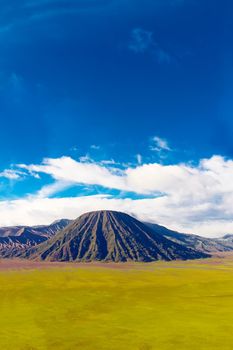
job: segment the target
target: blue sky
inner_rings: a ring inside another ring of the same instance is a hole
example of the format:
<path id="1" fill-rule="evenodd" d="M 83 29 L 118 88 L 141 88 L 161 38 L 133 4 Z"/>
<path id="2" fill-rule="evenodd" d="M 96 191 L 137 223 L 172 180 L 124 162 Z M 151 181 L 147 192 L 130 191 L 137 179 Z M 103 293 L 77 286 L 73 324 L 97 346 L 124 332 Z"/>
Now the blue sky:
<path id="1" fill-rule="evenodd" d="M 130 169 L 143 168 L 149 164 L 160 165 L 164 167 L 185 165 L 204 174 L 210 170 L 202 169 L 202 159 L 219 161 L 224 169 L 229 168 L 233 157 L 233 15 L 233 5 L 230 1 L 172 0 L 132 0 L 128 1 L 114 0 L 41 0 L 3 1 L 0 6 L 0 41 L 1 45 L 0 66 L 0 111 L 1 121 L 0 136 L 1 158 L 0 198 L 4 216 L 0 224 L 31 223 L 48 221 L 61 215 L 74 216 L 87 209 L 92 209 L 92 205 L 63 212 L 61 208 L 49 216 L 36 214 L 31 221 L 27 216 L 29 203 L 41 196 L 40 191 L 49 186 L 55 186 L 52 192 L 44 194 L 44 199 L 69 200 L 86 195 L 92 203 L 93 196 L 98 196 L 98 208 L 103 206 L 107 200 L 119 201 L 116 207 L 163 224 L 188 231 L 197 230 L 202 233 L 219 234 L 213 230 L 209 233 L 210 222 L 224 234 L 225 229 L 233 233 L 232 216 L 220 207 L 219 196 L 223 202 L 223 191 L 202 200 L 202 204 L 209 205 L 207 213 L 190 214 L 196 207 L 196 202 L 185 216 L 184 222 L 177 223 L 176 213 L 147 214 L 158 209 L 153 201 L 171 196 L 169 190 L 158 185 L 149 190 L 139 190 L 132 185 L 115 185 L 101 181 L 72 180 L 55 176 L 53 171 L 31 172 L 32 166 L 43 166 L 55 159 L 70 159 L 88 168 L 90 164 L 105 171 L 116 174 L 122 179 Z M 18 199 L 27 201 L 27 209 L 19 215 L 17 210 L 14 220 L 4 209 L 16 205 Z M 146 213 L 142 214 L 141 206 L 136 210 L 134 206 L 143 200 L 148 200 Z M 127 209 L 121 202 L 134 201 Z M 107 202 L 106 206 L 114 206 L 113 202 Z M 216 179 L 216 172 L 210 176 Z M 180 211 L 182 204 L 176 206 Z M 224 180 L 218 178 L 218 183 Z"/>

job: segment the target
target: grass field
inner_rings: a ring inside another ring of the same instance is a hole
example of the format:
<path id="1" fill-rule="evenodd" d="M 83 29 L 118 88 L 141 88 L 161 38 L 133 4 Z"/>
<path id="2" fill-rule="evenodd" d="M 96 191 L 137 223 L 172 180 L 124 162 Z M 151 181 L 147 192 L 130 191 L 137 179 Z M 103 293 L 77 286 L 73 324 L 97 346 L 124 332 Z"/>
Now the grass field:
<path id="1" fill-rule="evenodd" d="M 231 256 L 223 259 L 217 258 L 199 261 L 145 264 L 75 265 L 71 264 L 59 265 L 38 265 L 23 263 L 0 261 L 0 349 L 7 350 L 60 350 L 87 350 L 116 350 L 127 349 L 152 350 L 150 349 L 165 350 L 171 349 L 186 350 L 233 349 L 233 260 Z"/>

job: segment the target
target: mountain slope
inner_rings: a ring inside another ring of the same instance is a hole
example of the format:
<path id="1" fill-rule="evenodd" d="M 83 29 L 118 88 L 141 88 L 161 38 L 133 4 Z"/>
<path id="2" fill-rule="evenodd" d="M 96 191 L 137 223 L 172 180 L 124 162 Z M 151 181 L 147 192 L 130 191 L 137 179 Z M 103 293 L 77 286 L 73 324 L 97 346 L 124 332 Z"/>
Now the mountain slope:
<path id="1" fill-rule="evenodd" d="M 31 232 L 33 234 L 37 234 L 42 235 L 48 238 L 55 234 L 55 233 L 63 228 L 68 225 L 71 221 L 71 220 L 66 219 L 63 219 L 55 221 L 52 224 L 48 225 L 27 226 L 16 226 L 4 227 L 0 227 L 0 237 L 6 237 L 21 236 L 25 229 L 27 232 Z"/>
<path id="2" fill-rule="evenodd" d="M 225 252 L 233 250 L 233 235 L 227 235 L 222 238 L 207 238 L 192 234 L 185 234 L 170 230 L 162 226 L 156 224 L 146 223 L 147 226 L 153 230 L 155 234 L 160 233 L 164 237 L 177 243 L 196 250 L 202 252 L 206 253 Z"/>
<path id="3" fill-rule="evenodd" d="M 31 227 L 25 226 L 26 227 L 21 226 L 7 227 L 0 228 L 0 257 L 8 258 L 18 256 L 31 247 L 39 244 L 45 241 L 56 233 L 60 230 L 67 226 L 71 221 L 66 219 L 62 219 L 55 222 L 50 225 L 43 225 Z"/>
<path id="4" fill-rule="evenodd" d="M 130 261 L 145 261 L 187 259 L 203 258 L 208 256 L 208 255 L 172 241 L 164 237 L 160 233 L 156 234 L 153 230 L 143 223 L 128 215 L 120 212 L 108 211 L 98 211 L 84 214 L 77 219 L 49 240 L 27 251 L 24 256 L 33 259 L 37 259 L 53 261 Z"/>

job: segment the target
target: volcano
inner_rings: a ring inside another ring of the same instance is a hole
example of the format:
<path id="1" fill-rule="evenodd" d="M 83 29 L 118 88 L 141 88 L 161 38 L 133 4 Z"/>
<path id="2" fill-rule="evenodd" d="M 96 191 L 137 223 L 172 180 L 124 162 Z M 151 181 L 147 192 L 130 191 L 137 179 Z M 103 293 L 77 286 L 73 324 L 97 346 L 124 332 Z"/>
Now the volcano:
<path id="1" fill-rule="evenodd" d="M 81 261 L 85 262 L 96 261 L 110 261 L 117 262 L 136 261 L 147 262 L 159 260 L 165 260 L 167 261 L 179 259 L 183 260 L 209 257 L 209 255 L 177 243 L 170 240 L 136 219 L 122 212 L 110 211 L 96 211 L 81 215 L 81 216 L 51 238 L 39 245 L 30 249 L 25 253 L 25 257 L 38 260 L 57 261 Z"/>

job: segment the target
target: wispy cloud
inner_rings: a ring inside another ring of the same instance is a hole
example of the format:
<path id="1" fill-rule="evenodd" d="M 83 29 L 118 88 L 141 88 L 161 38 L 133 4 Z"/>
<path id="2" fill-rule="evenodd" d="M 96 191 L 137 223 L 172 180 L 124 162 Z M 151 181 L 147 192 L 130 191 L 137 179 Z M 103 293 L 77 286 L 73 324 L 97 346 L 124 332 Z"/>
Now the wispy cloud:
<path id="1" fill-rule="evenodd" d="M 97 145 L 94 144 L 89 147 L 93 150 L 98 150 L 101 148 L 99 147 L 101 146 Z"/>
<path id="2" fill-rule="evenodd" d="M 142 155 L 141 154 L 137 154 L 136 157 L 137 162 L 140 166 L 142 163 Z"/>
<path id="3" fill-rule="evenodd" d="M 145 30 L 141 28 L 136 28 L 131 31 L 130 40 L 127 48 L 137 54 L 142 54 L 146 52 L 150 53 L 156 60 L 157 62 L 162 64 L 163 63 L 167 64 L 171 63 L 174 59 L 174 57 L 166 50 L 159 44 L 159 42 L 154 39 L 154 36 L 152 31 Z"/>
<path id="4" fill-rule="evenodd" d="M 163 138 L 156 136 L 155 135 L 152 139 L 152 144 L 150 146 L 150 150 L 158 152 L 167 151 L 171 151 L 171 149 L 169 145 L 167 140 Z"/>
<path id="5" fill-rule="evenodd" d="M 70 149 L 71 152 L 78 152 L 79 150 L 80 149 L 76 146 L 72 146 Z"/>
<path id="6" fill-rule="evenodd" d="M 0 176 L 1 178 L 5 178 L 9 180 L 18 180 L 22 178 L 22 177 L 26 175 L 25 174 L 24 172 L 17 170 L 7 169 L 5 170 L 1 172 L 0 171 Z"/>
<path id="7" fill-rule="evenodd" d="M 149 49 L 153 46 L 153 32 L 147 31 L 140 28 L 136 28 L 132 30 L 131 35 L 131 39 L 128 47 L 130 47 L 128 48 L 136 53 L 143 53 Z"/>
<path id="8" fill-rule="evenodd" d="M 100 161 L 100 164 L 107 165 L 114 165 L 118 164 L 114 159 L 110 159 L 108 160 L 104 160 Z"/>
<path id="9" fill-rule="evenodd" d="M 0 33 L 4 34 L 7 33 L 21 25 L 25 25 L 25 24 L 55 16 L 73 14 L 85 11 L 92 11 L 107 7 L 112 4 L 113 0 L 74 0 L 69 0 L 65 1 L 61 0 L 45 0 L 31 1 L 23 0 L 21 1 L 15 2 L 13 6 L 9 6 L 9 1 L 6 1 L 1 4 L 1 14 Z"/>
<path id="10" fill-rule="evenodd" d="M 86 155 L 79 157 L 80 162 L 83 163 L 89 163 L 93 162 L 92 158 L 88 155 L 90 154 L 86 154 Z"/>
<path id="11" fill-rule="evenodd" d="M 69 188 L 73 185 L 73 182 L 61 181 L 57 181 L 53 183 L 48 185 L 43 186 L 35 195 L 31 197 L 42 198 L 48 198 L 54 195 L 58 194 L 62 191 Z"/>

